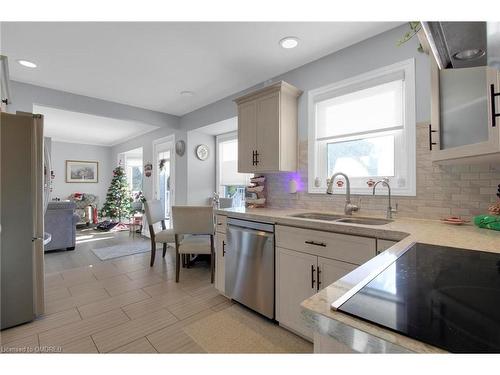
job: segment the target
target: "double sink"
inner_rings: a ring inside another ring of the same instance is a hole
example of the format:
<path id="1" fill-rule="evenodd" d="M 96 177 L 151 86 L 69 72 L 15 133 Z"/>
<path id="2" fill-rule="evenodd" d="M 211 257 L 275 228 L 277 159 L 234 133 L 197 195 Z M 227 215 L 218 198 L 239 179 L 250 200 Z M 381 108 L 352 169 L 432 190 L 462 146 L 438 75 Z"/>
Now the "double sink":
<path id="1" fill-rule="evenodd" d="M 312 212 L 310 213 L 302 213 L 298 214 L 290 215 L 292 217 L 308 219 L 317 220 L 330 221 L 342 223 L 346 223 L 368 225 L 384 225 L 392 222 L 392 220 L 386 219 L 372 218 L 354 217 L 350 217 L 339 215 Z"/>

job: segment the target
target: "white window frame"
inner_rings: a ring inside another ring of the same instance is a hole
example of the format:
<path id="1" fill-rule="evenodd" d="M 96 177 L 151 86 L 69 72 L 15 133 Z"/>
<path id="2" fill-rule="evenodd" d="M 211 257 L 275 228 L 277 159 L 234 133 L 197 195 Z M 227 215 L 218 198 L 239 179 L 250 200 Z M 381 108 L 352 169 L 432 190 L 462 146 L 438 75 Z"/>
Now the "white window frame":
<path id="1" fill-rule="evenodd" d="M 219 191 L 220 187 L 220 162 L 219 147 L 219 143 L 226 141 L 233 140 L 238 138 L 238 134 L 237 131 L 221 134 L 216 136 L 216 190 L 218 194 L 222 194 L 223 193 Z"/>
<path id="2" fill-rule="evenodd" d="M 226 141 L 234 140 L 238 140 L 238 132 L 236 131 L 226 133 L 222 134 L 216 136 L 216 190 L 218 194 L 222 197 L 222 193 L 220 190 L 220 161 L 219 148 L 219 144 Z"/>
<path id="3" fill-rule="evenodd" d="M 352 87 L 363 87 L 363 84 L 399 72 L 404 72 L 404 116 L 403 135 L 402 139 L 404 144 L 406 164 L 403 168 L 407 170 L 406 187 L 399 187 L 397 181 L 389 176 L 392 194 L 402 196 L 416 196 L 416 115 L 415 92 L 415 60 L 412 58 L 328 85 L 309 91 L 308 98 L 308 192 L 315 194 L 325 194 L 326 188 L 326 179 L 321 179 L 319 187 L 314 185 L 317 174 L 318 164 L 325 164 L 326 160 L 322 162 L 318 157 L 318 143 L 316 139 L 316 115 L 315 104 L 319 98 L 327 98 L 330 94 L 332 98 L 340 91 L 344 91 Z M 372 188 L 351 187 L 351 194 L 364 195 L 372 195 Z M 395 169 L 396 165 L 398 152 L 403 147 L 395 139 Z M 339 189 L 335 184 L 334 194 L 345 194 L 345 186 Z M 344 138 L 357 139 L 363 138 L 358 135 Z M 381 189 L 377 194 L 387 194 L 386 189 Z M 391 130 L 379 134 L 391 134 Z M 349 175 L 348 171 L 344 172 Z"/>

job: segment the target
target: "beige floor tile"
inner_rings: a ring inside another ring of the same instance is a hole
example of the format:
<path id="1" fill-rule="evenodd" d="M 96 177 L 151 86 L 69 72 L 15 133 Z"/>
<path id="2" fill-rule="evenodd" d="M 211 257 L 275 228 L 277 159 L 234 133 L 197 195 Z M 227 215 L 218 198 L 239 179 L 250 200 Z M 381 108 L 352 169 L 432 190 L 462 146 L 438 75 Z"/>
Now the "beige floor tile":
<path id="1" fill-rule="evenodd" d="M 87 282 L 95 281 L 97 279 L 88 267 L 85 269 L 77 269 L 65 271 L 61 273 L 64 280 L 63 285 L 67 286 L 71 286 Z"/>
<path id="2" fill-rule="evenodd" d="M 111 263 L 103 263 L 105 264 L 100 264 L 92 266 L 92 272 L 96 278 L 96 279 L 100 280 L 105 279 L 119 275 L 123 273 L 123 271 L 121 270 L 113 264 Z"/>
<path id="3" fill-rule="evenodd" d="M 118 269 L 124 273 L 128 272 L 132 272 L 143 269 L 149 269 L 149 260 L 145 259 L 125 259 L 127 260 L 120 261 L 116 261 L 113 263 Z"/>
<path id="4" fill-rule="evenodd" d="M 230 307 L 235 304 L 229 299 L 224 300 L 226 301 L 221 302 L 221 303 L 211 307 L 212 310 L 218 312 Z"/>
<path id="5" fill-rule="evenodd" d="M 119 275 L 101 280 L 97 280 L 90 282 L 86 282 L 76 285 L 69 287 L 70 292 L 73 296 L 81 293 L 86 293 L 93 290 L 102 288 L 111 287 L 117 286 L 130 281 L 130 280 L 127 276 L 123 274 L 124 275 Z"/>
<path id="6" fill-rule="evenodd" d="M 108 311 L 114 310 L 127 305 L 140 301 L 152 298 L 147 294 L 140 289 L 129 292 L 124 293 L 113 297 L 109 297 L 98 301 L 83 305 L 78 307 L 78 309 L 83 319 L 87 318 L 91 316 L 98 315 Z"/>
<path id="7" fill-rule="evenodd" d="M 149 276 L 121 283 L 116 285 L 110 286 L 106 286 L 105 288 L 111 296 L 118 295 L 130 291 L 143 288 L 144 287 L 167 281 L 156 275 L 151 275 Z"/>
<path id="8" fill-rule="evenodd" d="M 167 281 L 169 282 L 164 282 L 149 286 L 143 288 L 144 291 L 153 297 L 160 295 L 169 293 L 173 291 L 181 291 L 187 295 L 187 293 L 183 291 L 175 281 Z"/>
<path id="9" fill-rule="evenodd" d="M 106 329 L 92 335 L 92 337 L 100 352 L 108 352 L 114 349 L 129 343 L 176 322 L 177 320 L 173 315 L 166 310 L 161 310 L 154 312 L 111 328 Z"/>
<path id="10" fill-rule="evenodd" d="M 86 319 L 44 332 L 39 335 L 40 345 L 63 345 L 77 339 L 82 338 L 115 326 L 119 325 L 128 321 L 128 317 L 120 310 L 116 310 L 92 317 Z"/>
<path id="11" fill-rule="evenodd" d="M 211 296 L 205 297 L 207 296 L 193 297 L 191 296 L 167 305 L 167 309 L 179 319 L 179 320 L 183 320 L 195 314 L 224 302 L 226 302 L 227 298 L 219 294 L 220 295 Z"/>
<path id="12" fill-rule="evenodd" d="M 53 273 L 46 275 L 45 274 L 45 278 L 44 285 L 45 283 L 45 288 L 49 288 L 54 287 L 63 286 L 64 282 L 64 280 L 59 272 L 55 273 Z"/>
<path id="13" fill-rule="evenodd" d="M 55 328 L 82 320 L 77 310 L 75 308 L 52 314 L 47 314 L 32 322 L 2 331 L 1 336 L 2 344 L 29 336 Z"/>
<path id="14" fill-rule="evenodd" d="M 189 297 L 188 294 L 178 289 L 171 289 L 170 291 L 142 301 L 125 306 L 121 309 L 132 319 L 135 319 L 141 316 L 161 309 L 182 299 Z"/>
<path id="15" fill-rule="evenodd" d="M 143 268 L 138 270 L 126 273 L 127 277 L 128 277 L 132 280 L 140 279 L 143 278 L 151 276 L 158 276 L 164 279 L 168 275 L 157 271 L 156 269 L 152 268 Z"/>
<path id="16" fill-rule="evenodd" d="M 98 350 L 90 336 L 87 336 L 71 342 L 67 343 L 62 346 L 62 351 L 65 353 L 98 353 Z"/>
<path id="17" fill-rule="evenodd" d="M 71 295 L 68 288 L 64 286 L 58 286 L 56 287 L 49 287 L 51 288 L 46 287 L 45 290 L 44 296 L 45 298 L 45 302 L 48 302 L 58 300 L 58 299 L 70 297 Z"/>
<path id="18" fill-rule="evenodd" d="M 110 298 L 109 294 L 102 288 L 97 289 L 89 290 L 87 292 L 78 294 L 75 296 L 69 296 L 71 297 L 46 302 L 45 308 L 45 312 L 49 314 L 66 310 L 79 306 L 91 303 L 97 301 L 104 300 Z"/>
<path id="19" fill-rule="evenodd" d="M 157 353 L 156 349 L 155 349 L 147 339 L 143 337 L 128 344 L 120 347 L 110 352 L 113 353 L 126 353 L 130 354 L 139 353 Z"/>
<path id="20" fill-rule="evenodd" d="M 147 336 L 148 339 L 159 353 L 182 353 L 183 348 L 192 348 L 197 346 L 190 336 L 183 331 L 183 327 L 214 314 L 214 312 L 210 310 L 206 310 L 202 312 L 195 314 L 188 318 L 182 321 L 180 321 L 170 326 L 166 327 Z"/>

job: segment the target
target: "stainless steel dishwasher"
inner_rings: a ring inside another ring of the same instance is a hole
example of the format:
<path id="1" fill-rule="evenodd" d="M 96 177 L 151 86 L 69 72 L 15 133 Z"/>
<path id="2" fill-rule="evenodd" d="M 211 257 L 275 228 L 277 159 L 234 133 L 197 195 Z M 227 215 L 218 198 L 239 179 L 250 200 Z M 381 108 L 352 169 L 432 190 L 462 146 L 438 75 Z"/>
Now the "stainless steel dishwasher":
<path id="1" fill-rule="evenodd" d="M 227 242 L 225 254 L 225 286 L 228 297 L 244 305 L 269 318 L 274 320 L 275 314 L 275 258 L 274 235 L 274 224 L 269 224 L 237 219 L 228 218 L 227 225 Z"/>

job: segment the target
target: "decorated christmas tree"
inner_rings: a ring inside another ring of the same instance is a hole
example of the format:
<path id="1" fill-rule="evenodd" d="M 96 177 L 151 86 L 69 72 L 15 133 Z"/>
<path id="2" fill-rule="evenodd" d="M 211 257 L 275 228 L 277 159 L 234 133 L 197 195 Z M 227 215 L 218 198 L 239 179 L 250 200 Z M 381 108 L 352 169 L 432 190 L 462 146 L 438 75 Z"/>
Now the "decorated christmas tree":
<path id="1" fill-rule="evenodd" d="M 107 193 L 106 200 L 101 211 L 101 215 L 120 222 L 122 218 L 128 218 L 131 216 L 132 208 L 132 198 L 126 177 L 125 171 L 120 165 L 113 170 L 113 177 Z"/>

